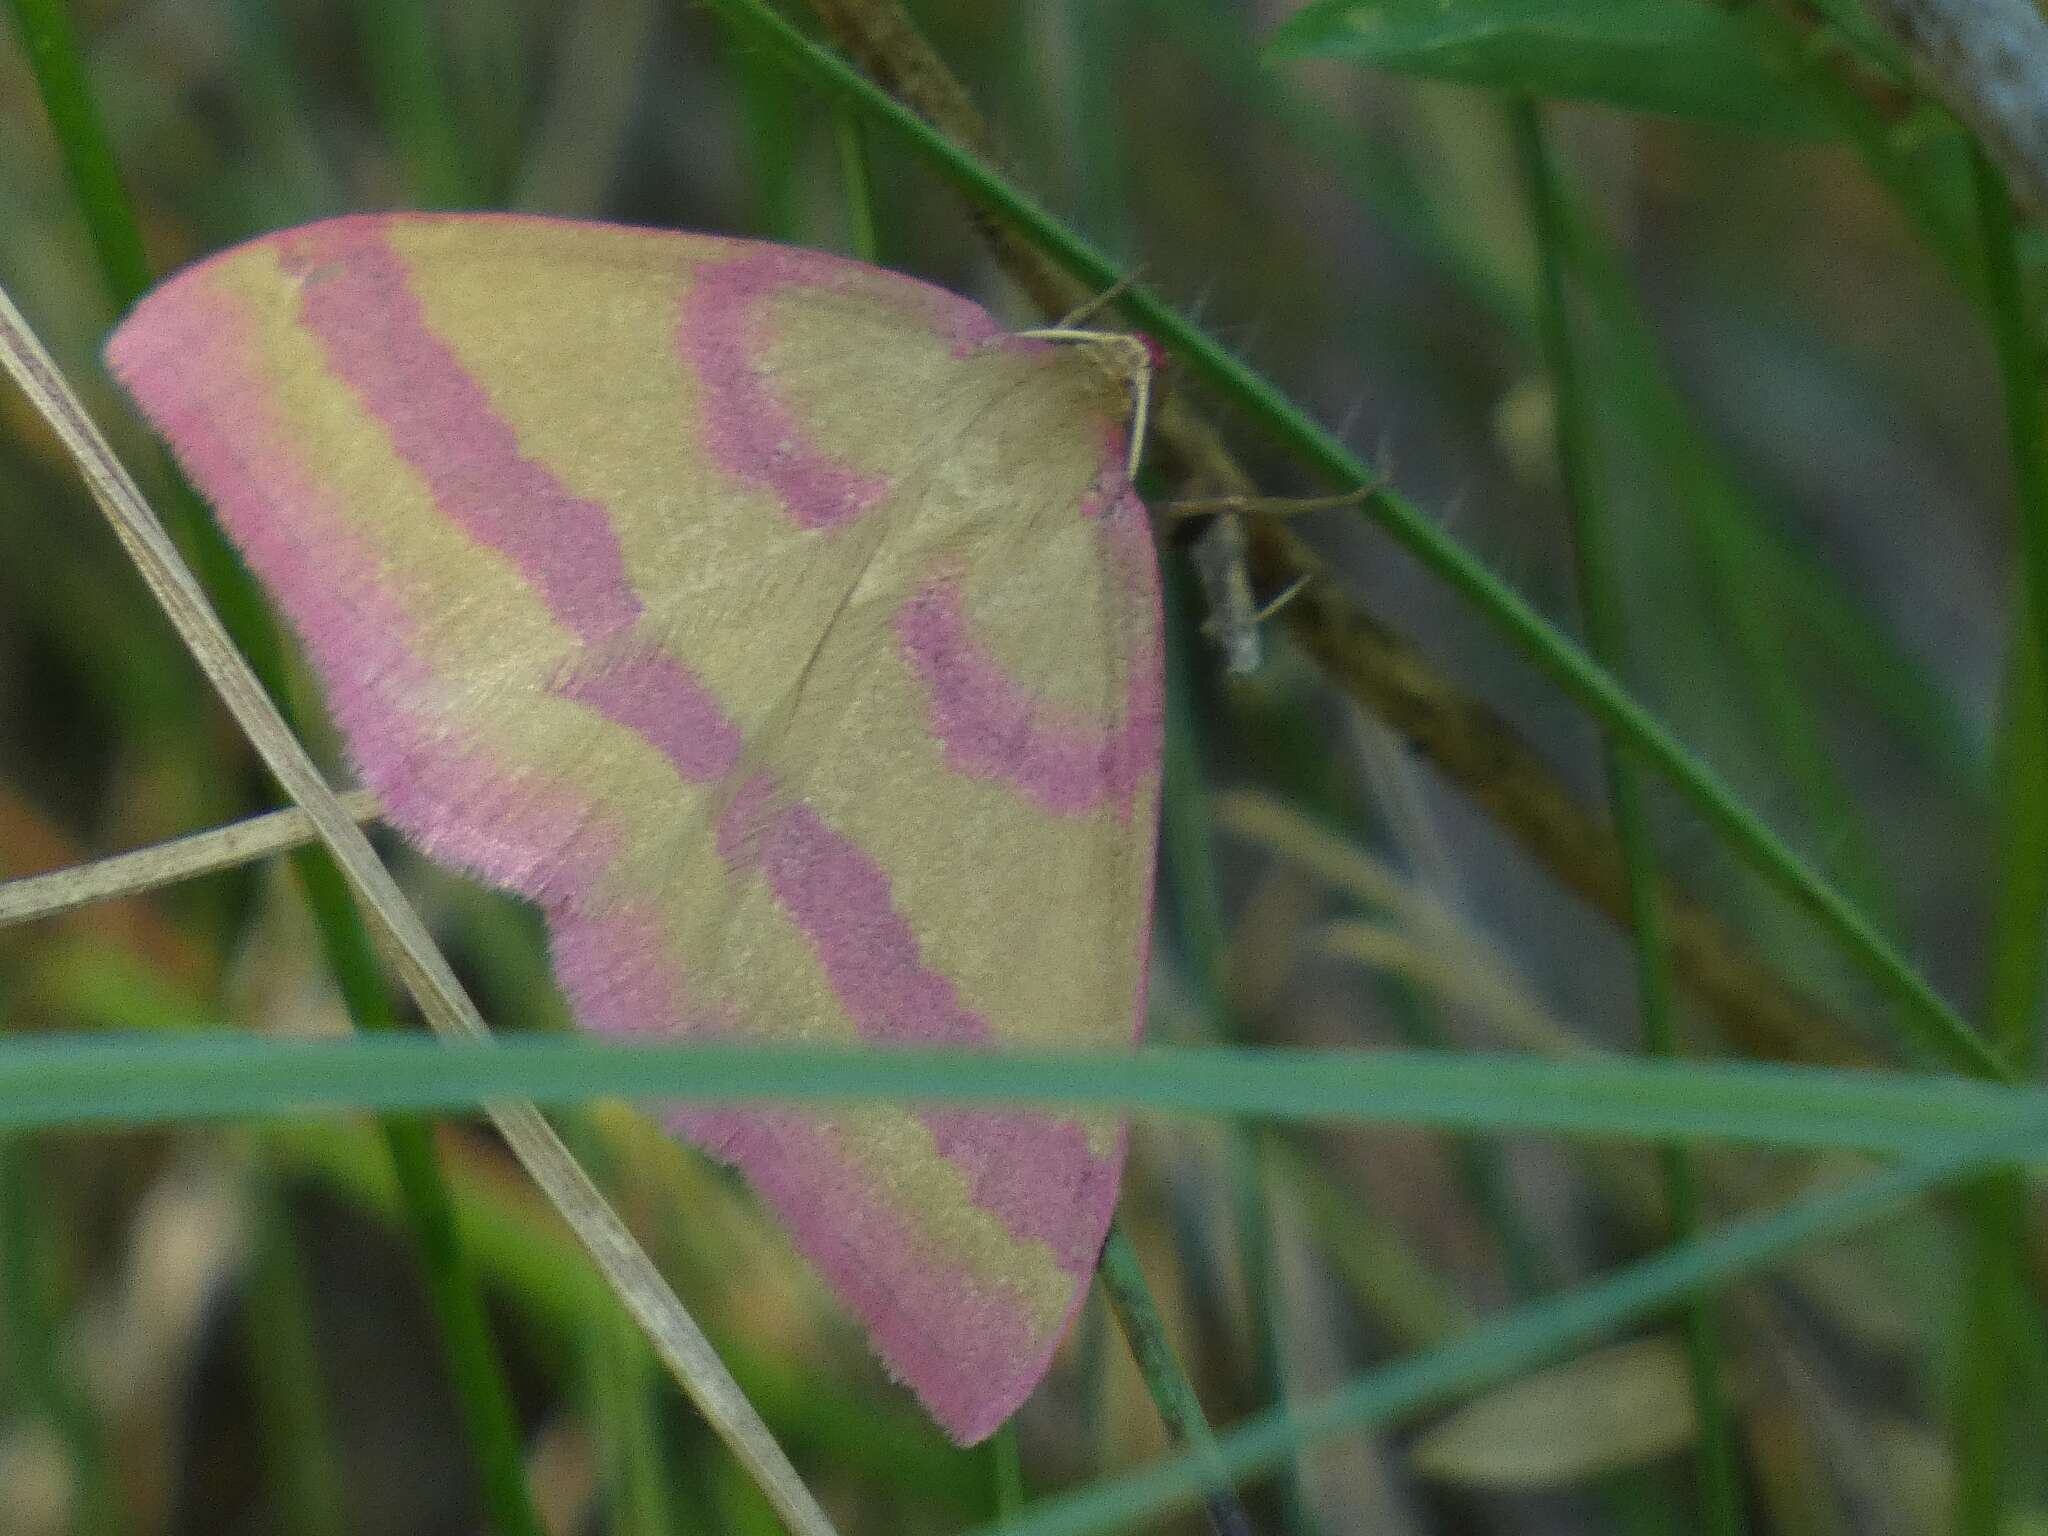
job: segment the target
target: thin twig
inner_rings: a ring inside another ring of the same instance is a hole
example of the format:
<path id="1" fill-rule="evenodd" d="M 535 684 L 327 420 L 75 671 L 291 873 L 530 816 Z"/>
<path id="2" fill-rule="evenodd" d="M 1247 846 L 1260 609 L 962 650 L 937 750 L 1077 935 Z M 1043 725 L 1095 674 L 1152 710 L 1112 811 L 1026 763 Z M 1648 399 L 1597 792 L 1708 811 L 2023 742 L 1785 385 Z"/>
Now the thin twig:
<path id="1" fill-rule="evenodd" d="M 492 1035 L 409 903 L 263 690 L 148 505 L 4 290 L 0 290 L 0 361 L 63 442 L 124 547 L 184 641 L 279 784 L 308 817 L 366 907 L 396 969 L 435 1032 L 452 1041 L 488 1047 Z M 488 1115 L 534 1180 L 568 1221 L 684 1389 L 755 1479 L 791 1529 L 805 1536 L 829 1536 L 834 1529 L 702 1333 L 639 1244 L 533 1104 L 513 1100 L 486 1106 Z"/>
<path id="2" fill-rule="evenodd" d="M 48 873 L 0 882 L 0 927 L 55 917 L 97 902 L 129 897 L 203 875 L 223 872 L 278 853 L 290 851 L 318 840 L 319 834 L 310 813 L 298 808 L 261 815 L 140 849 Z M 346 815 L 361 824 L 376 820 L 381 809 L 373 793 L 358 789 L 337 794 L 336 801 Z"/>

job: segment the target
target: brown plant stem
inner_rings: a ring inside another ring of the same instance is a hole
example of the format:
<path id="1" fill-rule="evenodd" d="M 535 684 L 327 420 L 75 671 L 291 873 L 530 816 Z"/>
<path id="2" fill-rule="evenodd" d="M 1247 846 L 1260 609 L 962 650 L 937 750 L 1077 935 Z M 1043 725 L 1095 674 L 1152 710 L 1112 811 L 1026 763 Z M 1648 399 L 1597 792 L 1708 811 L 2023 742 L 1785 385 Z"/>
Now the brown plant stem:
<path id="1" fill-rule="evenodd" d="M 1517 730 L 1489 705 L 1445 678 L 1427 658 L 1322 576 L 1322 563 L 1300 540 L 1275 523 L 1260 521 L 1251 527 L 1250 557 L 1255 584 L 1262 590 L 1312 577 L 1280 613 L 1289 632 L 1334 683 L 1373 711 L 1461 789 L 1563 886 L 1623 927 L 1630 925 L 1625 868 L 1612 829 L 1582 806 Z M 1658 882 L 1673 971 L 1745 1055 L 1850 1066 L 1872 1064 L 1846 1025 L 1779 975 L 1710 911 L 1665 879 Z"/>

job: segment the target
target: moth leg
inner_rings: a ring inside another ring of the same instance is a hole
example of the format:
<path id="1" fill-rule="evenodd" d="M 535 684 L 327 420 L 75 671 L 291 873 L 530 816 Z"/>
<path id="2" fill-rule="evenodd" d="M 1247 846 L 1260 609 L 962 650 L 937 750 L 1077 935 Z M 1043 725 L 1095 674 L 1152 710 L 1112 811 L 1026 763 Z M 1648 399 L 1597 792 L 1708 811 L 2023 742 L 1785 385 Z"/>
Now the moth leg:
<path id="1" fill-rule="evenodd" d="M 1237 495 L 1172 499 L 1159 503 L 1158 510 L 1167 518 L 1178 519 L 1225 515 L 1295 516 L 1362 505 L 1380 493 L 1387 483 L 1383 477 L 1349 491 L 1318 497 L 1296 497 Z"/>
<path id="2" fill-rule="evenodd" d="M 1309 579 L 1306 575 L 1263 604 L 1253 592 L 1246 567 L 1246 541 L 1241 518 L 1247 515 L 1288 516 L 1358 506 L 1380 491 L 1385 480 L 1376 480 L 1347 492 L 1329 496 L 1300 498 L 1235 495 L 1170 500 L 1160 504 L 1158 510 L 1169 522 L 1202 518 L 1210 520 L 1196 538 L 1191 554 L 1208 613 L 1200 629 L 1222 652 L 1227 673 L 1245 677 L 1260 669 L 1263 649 L 1259 629 L 1301 591 Z"/>
<path id="3" fill-rule="evenodd" d="M 1219 515 L 1198 539 L 1191 553 L 1207 612 L 1200 626 L 1201 633 L 1222 651 L 1226 673 L 1240 677 L 1255 673 L 1263 663 L 1263 644 L 1259 629 L 1287 606 L 1316 578 L 1304 573 L 1275 596 L 1261 603 L 1252 589 L 1245 565 L 1242 525 L 1234 515 Z"/>
<path id="4" fill-rule="evenodd" d="M 1107 307 L 1135 287 L 1145 271 L 1142 262 L 1109 286 L 1070 312 L 1055 323 L 1054 329 L 1067 330 L 1081 328 L 1084 322 Z"/>
<path id="5" fill-rule="evenodd" d="M 1259 607 L 1254 615 L 1254 622 L 1262 624 L 1272 619 L 1318 578 L 1316 573 L 1308 572 L 1297 577 L 1275 596 Z"/>
<path id="6" fill-rule="evenodd" d="M 1092 330 L 1064 325 L 1026 330 L 1015 333 L 1021 337 L 1055 343 L 1104 347 L 1124 353 L 1123 373 L 1131 391 L 1132 405 L 1126 474 L 1135 481 L 1148 429 L 1153 374 L 1158 363 L 1152 342 L 1143 337 L 1125 332 Z"/>
<path id="7" fill-rule="evenodd" d="M 1206 612 L 1200 631 L 1222 651 L 1226 673 L 1240 678 L 1258 672 L 1263 660 L 1259 630 L 1260 612 L 1246 564 L 1246 541 L 1242 523 L 1234 514 L 1215 515 L 1196 537 L 1190 555 L 1201 588 Z"/>

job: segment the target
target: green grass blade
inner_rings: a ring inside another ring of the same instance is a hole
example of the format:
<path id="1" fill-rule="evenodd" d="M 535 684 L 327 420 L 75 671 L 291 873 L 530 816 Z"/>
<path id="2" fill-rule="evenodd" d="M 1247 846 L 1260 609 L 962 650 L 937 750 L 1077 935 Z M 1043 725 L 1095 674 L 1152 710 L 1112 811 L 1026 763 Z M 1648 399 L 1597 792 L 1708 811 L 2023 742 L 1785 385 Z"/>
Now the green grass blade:
<path id="1" fill-rule="evenodd" d="M 101 271 L 102 280 L 118 311 L 124 310 L 150 286 L 152 278 L 138 226 L 130 215 L 115 156 L 87 78 L 86 65 L 71 28 L 65 0 L 10 0 L 21 43 L 28 57 L 69 180 L 76 194 Z"/>
<path id="2" fill-rule="evenodd" d="M 1066 0 L 1068 81 L 1075 164 L 1077 221 L 1108 251 L 1120 257 L 1129 255 L 1131 198 L 1125 157 L 1115 125 L 1123 89 L 1118 62 L 1132 56 L 1135 29 L 1132 0 Z"/>
<path id="3" fill-rule="evenodd" d="M 479 158 L 453 98 L 437 25 L 443 14 L 440 8 L 416 4 L 413 0 L 353 0 L 357 40 L 369 68 L 375 104 L 388 136 L 397 147 L 410 185 L 426 207 L 457 208 L 479 204 L 483 178 Z"/>
<path id="4" fill-rule="evenodd" d="M 1579 209 L 1569 208 L 1561 228 L 1611 350 L 1618 398 L 1640 440 L 1660 463 L 1667 495 L 1688 517 L 1719 629 L 1732 644 L 1766 747 L 1797 792 L 1817 840 L 1833 848 L 1829 860 L 1867 911 L 1890 919 L 1896 907 L 1865 817 L 1844 784 L 1824 728 L 1803 697 L 1780 644 L 1785 615 L 1802 615 L 1828 630 L 1837 654 L 1877 662 L 1885 669 L 1872 677 L 1871 696 L 1897 720 L 1912 727 L 1931 760 L 1953 770 L 1962 731 L 1954 710 L 1921 673 L 1866 626 L 1844 622 L 1842 594 L 1779 544 L 1730 471 L 1694 424 L 1610 242 Z M 1975 784 L 1962 774 L 1959 788 Z"/>
<path id="5" fill-rule="evenodd" d="M 307 217 L 308 210 L 323 213 L 340 211 L 348 207 L 340 175 L 324 155 L 302 105 L 313 96 L 313 88 L 292 53 L 287 19 L 271 0 L 230 0 L 227 11 L 241 92 L 253 139 L 261 145 L 262 167 L 239 206 L 240 216 L 258 229 Z"/>
<path id="6" fill-rule="evenodd" d="M 989 1456 L 991 1476 L 991 1500 L 995 1522 L 999 1525 L 1016 1517 L 1025 1506 L 1026 1496 L 1018 1437 L 1013 1420 L 1004 1424 L 989 1440 Z"/>
<path id="7" fill-rule="evenodd" d="M 879 250 L 871 160 L 866 147 L 864 127 L 858 115 L 842 102 L 834 110 L 832 117 L 833 136 L 847 203 L 848 249 L 858 259 L 872 263 L 877 261 Z"/>
<path id="8" fill-rule="evenodd" d="M 1997 358 L 2017 506 L 2022 577 L 2012 634 L 2005 713 L 1997 757 L 2004 772 L 1995 846 L 1998 850 L 1988 1022 L 1993 1040 L 2007 1060 L 2029 1073 L 2037 1059 L 2044 915 L 2048 915 L 2048 817 L 2038 770 L 2043 754 L 2039 684 L 2048 674 L 2048 458 L 2043 457 L 2038 361 L 2021 286 L 2013 214 L 2004 184 L 1980 150 L 1972 158 L 1985 272 L 1985 308 Z M 1956 1536 L 1995 1536 L 2006 1527 L 2015 1388 L 2012 1363 L 2027 1342 L 2016 1336 L 2007 1300 L 2012 1274 L 2023 1252 L 2026 1221 L 2025 1191 L 2018 1180 L 2004 1174 L 1985 1180 L 1971 1194 L 1963 1355 L 1956 1385 Z"/>
<path id="9" fill-rule="evenodd" d="M 1251 1536 L 1252 1528 L 1235 1489 L 1216 1454 L 1214 1437 L 1196 1393 L 1172 1347 L 1134 1247 L 1118 1218 L 1112 1222 L 1097 1269 L 1099 1280 L 1172 1443 L 1210 1467 L 1213 1475 L 1203 1480 L 1202 1497 L 1214 1536 Z"/>
<path id="10" fill-rule="evenodd" d="M 307 1272 L 293 1231 L 283 1189 L 266 1167 L 257 1167 L 246 1182 L 253 1215 L 246 1324 L 264 1460 L 283 1536 L 346 1536 L 348 1503 L 326 1412 L 325 1374 L 316 1343 Z"/>
<path id="11" fill-rule="evenodd" d="M 868 1052 L 806 1047 L 620 1044 L 593 1038 L 504 1038 L 492 1047 L 453 1046 L 413 1034 L 285 1043 L 224 1031 L 167 1038 L 51 1035 L 0 1042 L 0 1129 L 187 1124 L 242 1117 L 289 1117 L 322 1108 L 401 1112 L 473 1111 L 489 1099 L 522 1098 L 557 1105 L 608 1096 L 643 1102 L 860 1102 L 876 1100 L 1062 1104 L 1196 1115 L 1242 1115 L 1286 1123 L 1403 1125 L 1458 1132 L 1523 1133 L 1660 1142 L 1697 1139 L 1900 1157 L 1930 1157 L 1959 1138 L 2019 1125 L 2048 1111 L 2048 1089 L 1952 1077 L 1771 1065 L 1604 1057 L 1562 1061 L 1503 1054 L 1198 1047 L 1101 1054 L 1007 1054 L 917 1049 Z"/>
<path id="12" fill-rule="evenodd" d="M 430 1302 L 444 1341 L 446 1364 L 476 1460 L 477 1484 L 486 1523 L 501 1536 L 545 1536 L 527 1485 L 521 1448 L 522 1438 L 507 1379 L 490 1332 L 475 1264 L 457 1224 L 455 1203 L 434 1154 L 430 1124 L 401 1116 L 388 1118 L 382 1126 L 422 1264 Z"/>
<path id="13" fill-rule="evenodd" d="M 1160 891 L 1168 926 L 1210 1039 L 1236 1043 L 1243 1039 L 1242 1024 L 1231 1005 L 1225 972 L 1228 938 L 1220 898 L 1203 761 L 1193 648 L 1200 641 L 1191 605 L 1191 581 L 1184 561 L 1171 557 L 1166 563 L 1167 700 L 1162 785 Z M 1281 1324 L 1273 1312 L 1268 1240 L 1271 1218 L 1252 1129 L 1240 1126 L 1232 1138 L 1230 1195 L 1249 1325 L 1263 1393 L 1274 1404 L 1285 1404 L 1287 1391 L 1280 1369 Z M 1281 1468 L 1282 1501 L 1289 1513 L 1288 1529 L 1298 1533 L 1307 1530 L 1298 1467 Z M 1167 1389 L 1155 1387 L 1154 1398 L 1165 1406 Z"/>
<path id="14" fill-rule="evenodd" d="M 1626 673 L 1628 649 L 1610 519 L 1600 475 L 1594 431 L 1572 327 L 1567 287 L 1568 199 L 1547 148 L 1538 108 L 1526 98 L 1511 105 L 1512 131 L 1530 204 L 1539 260 L 1539 322 L 1555 399 L 1555 439 L 1565 498 L 1571 512 L 1579 594 L 1591 654 L 1618 675 Z M 1639 1007 L 1646 1046 L 1653 1056 L 1677 1055 L 1676 1002 L 1669 968 L 1652 830 L 1637 769 L 1610 739 L 1603 743 L 1603 763 L 1612 815 L 1626 870 Z M 1719 1335 L 1710 1298 L 1701 1300 L 1685 1312 L 1684 1327 L 1698 1433 L 1699 1495 L 1704 1529 L 1716 1536 L 1735 1536 L 1745 1528 L 1729 1410 L 1722 1393 Z M 1671 1236 L 1682 1243 L 1695 1235 L 1698 1224 L 1697 1180 L 1686 1152 L 1675 1145 L 1661 1149 L 1661 1168 Z"/>
<path id="15" fill-rule="evenodd" d="M 2048 676 L 2048 456 L 2044 451 L 2038 348 L 2028 322 L 2028 301 L 2021 287 L 2016 230 L 2006 190 L 1981 154 L 1974 161 L 1986 264 L 1987 316 L 1998 361 L 2022 555 L 2022 586 L 2013 627 L 2013 664 L 1999 754 L 2006 778 L 1997 846 L 2001 853 L 1989 1022 L 1994 1045 L 2020 1072 L 2030 1072 L 2039 1060 L 2039 1020 L 2043 975 L 2043 918 L 2048 915 L 2048 800 L 2037 772 L 2044 756 L 2041 689 Z"/>
<path id="16" fill-rule="evenodd" d="M 70 1334 L 60 1317 L 51 1268 L 58 1247 L 52 1215 L 45 1206 L 45 1175 L 37 1166 L 37 1149 L 19 1136 L 0 1141 L 0 1341 L 5 1343 L 10 1376 L 27 1416 L 42 1421 L 62 1448 L 72 1478 L 76 1529 L 84 1536 L 115 1536 L 131 1527 L 120 1503 L 102 1422 L 60 1344 Z"/>
<path id="17" fill-rule="evenodd" d="M 579 1340 L 582 1396 L 600 1452 L 609 1522 L 606 1529 L 614 1536 L 666 1536 L 678 1529 L 651 1388 L 653 1380 L 631 1325 L 609 1311 L 587 1322 Z"/>
<path id="18" fill-rule="evenodd" d="M 1516 1310 L 1439 1349 L 1367 1374 L 1348 1388 L 1287 1415 L 1264 1415 L 1222 1437 L 1218 1448 L 1225 1466 L 1242 1476 L 1320 1441 L 1384 1425 L 1466 1397 L 1582 1346 L 1779 1262 L 1802 1249 L 1886 1218 L 1917 1197 L 1989 1163 L 2011 1157 L 2022 1143 L 2008 1136 L 1977 1138 L 1933 1161 L 1902 1167 L 1766 1216 L 1744 1220 L 1570 1293 Z M 1005 1530 L 1002 1536 L 1084 1536 L 1138 1528 L 1141 1522 L 1191 1501 L 1210 1475 L 1201 1458 L 1190 1456 L 1050 1502 Z"/>
<path id="19" fill-rule="evenodd" d="M 805 137 L 802 115 L 805 107 L 786 72 L 755 55 L 740 55 L 733 60 L 745 158 L 745 181 L 750 191 L 752 227 L 757 234 L 773 240 L 800 241 L 805 235 L 799 178 Z"/>

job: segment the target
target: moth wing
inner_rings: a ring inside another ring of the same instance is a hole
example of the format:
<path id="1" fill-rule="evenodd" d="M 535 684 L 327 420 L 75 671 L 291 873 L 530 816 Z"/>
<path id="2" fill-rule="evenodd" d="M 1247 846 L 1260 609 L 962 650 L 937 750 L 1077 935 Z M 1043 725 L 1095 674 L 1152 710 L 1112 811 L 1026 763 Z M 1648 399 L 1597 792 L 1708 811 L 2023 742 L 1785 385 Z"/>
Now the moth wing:
<path id="1" fill-rule="evenodd" d="M 560 979 L 583 1023 L 615 1034 L 1043 1048 L 1127 1044 L 1142 1012 L 1159 737 L 1159 618 L 1148 534 L 1123 472 L 1117 387 L 1086 359 L 1008 337 L 975 305 L 907 278 L 781 246 L 514 217 L 417 215 L 345 218 L 269 236 L 186 271 L 142 303 L 111 340 L 108 356 L 305 639 L 358 768 L 400 828 L 430 853 L 534 899 L 547 915 Z M 902 1376 L 957 1438 L 980 1439 L 1035 1386 L 1082 1294 L 1116 1194 L 1122 1132 L 1111 1120 L 880 1107 L 837 1113 L 687 1110 L 675 1128 L 744 1169 Z"/>

